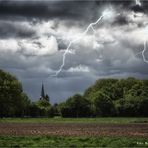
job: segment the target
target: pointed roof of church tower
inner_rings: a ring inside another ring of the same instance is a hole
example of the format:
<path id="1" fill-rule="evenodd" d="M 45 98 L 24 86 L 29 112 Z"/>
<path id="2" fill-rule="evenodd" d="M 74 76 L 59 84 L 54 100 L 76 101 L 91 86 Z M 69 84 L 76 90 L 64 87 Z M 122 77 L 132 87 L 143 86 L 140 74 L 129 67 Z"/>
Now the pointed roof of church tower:
<path id="1" fill-rule="evenodd" d="M 44 86 L 42 82 L 41 94 L 41 97 L 44 98 L 45 97 Z"/>

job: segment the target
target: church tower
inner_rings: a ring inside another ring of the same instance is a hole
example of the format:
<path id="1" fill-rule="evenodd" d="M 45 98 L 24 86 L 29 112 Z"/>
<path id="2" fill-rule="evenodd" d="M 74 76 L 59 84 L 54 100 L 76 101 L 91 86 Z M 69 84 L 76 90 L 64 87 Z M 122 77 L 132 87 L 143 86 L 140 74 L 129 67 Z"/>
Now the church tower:
<path id="1" fill-rule="evenodd" d="M 48 94 L 45 94 L 44 88 L 44 84 L 42 83 L 41 91 L 40 100 L 45 100 L 49 102 L 49 98 Z"/>
<path id="2" fill-rule="evenodd" d="M 44 86 L 42 82 L 41 94 L 41 98 L 45 98 Z"/>

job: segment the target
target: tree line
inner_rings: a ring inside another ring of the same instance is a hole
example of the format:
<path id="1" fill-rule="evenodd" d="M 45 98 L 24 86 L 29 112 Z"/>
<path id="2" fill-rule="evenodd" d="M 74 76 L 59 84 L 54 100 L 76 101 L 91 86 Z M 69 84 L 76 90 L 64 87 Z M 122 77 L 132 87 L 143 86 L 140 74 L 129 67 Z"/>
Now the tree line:
<path id="1" fill-rule="evenodd" d="M 52 117 L 56 116 L 69 117 L 92 117 L 121 116 L 135 116 L 144 117 L 148 116 L 148 110 L 147 112 L 148 104 L 148 80 L 139 80 L 135 78 L 119 79 L 100 79 L 96 81 L 93 85 L 86 89 L 83 95 L 79 94 L 74 94 L 76 95 L 70 97 L 64 102 L 57 104 L 51 105 L 49 101 L 45 99 L 36 101 L 37 102 L 32 102 L 28 97 L 23 91 L 22 85 L 15 76 L 13 76 L 9 73 L 0 70 L 0 117 Z"/>

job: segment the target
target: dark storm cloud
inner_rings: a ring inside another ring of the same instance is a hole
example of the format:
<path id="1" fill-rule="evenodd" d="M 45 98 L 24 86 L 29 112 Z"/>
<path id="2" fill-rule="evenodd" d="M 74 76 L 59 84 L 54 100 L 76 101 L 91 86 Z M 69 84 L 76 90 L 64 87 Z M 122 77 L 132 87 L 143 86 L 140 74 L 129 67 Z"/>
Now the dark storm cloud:
<path id="1" fill-rule="evenodd" d="M 26 27 L 28 26 L 23 25 L 18 24 L 20 23 L 14 23 L 10 21 L 6 21 L 0 20 L 0 38 L 13 38 L 11 37 L 26 38 L 31 37 L 35 35 L 35 31 L 33 29 L 29 28 Z"/>
<path id="2" fill-rule="evenodd" d="M 42 23 L 42 21 L 54 20 L 55 27 L 54 25 L 52 28 L 56 30 L 58 26 L 58 22 L 61 20 L 69 20 L 64 24 L 67 26 L 79 25 L 82 26 L 84 25 L 83 21 L 89 21 L 95 17 L 95 13 L 95 11 L 91 11 L 91 10 L 95 10 L 95 7 L 96 7 L 94 2 L 84 1 L 46 1 L 36 0 L 38 1 L 30 0 L 31 1 L 19 0 L 21 1 L 16 0 L 12 1 L 13 0 L 4 0 L 0 1 L 0 38 L 9 38 L 13 37 L 24 38 L 29 38 L 35 36 L 36 32 L 33 30 L 33 26 L 37 24 L 38 23 Z M 25 26 L 20 25 L 19 22 L 24 22 L 24 21 L 28 22 L 30 25 L 30 29 Z M 88 13 L 93 12 L 94 14 L 90 14 Z M 19 21 L 16 24 L 15 21 Z"/>
<path id="3" fill-rule="evenodd" d="M 132 7 L 131 6 L 131 10 L 133 10 L 135 12 L 144 12 L 144 8 L 142 6 L 136 5 Z"/>
<path id="4" fill-rule="evenodd" d="M 13 19 L 24 17 L 28 19 L 30 18 L 49 19 L 55 18 L 66 19 L 71 19 L 80 20 L 83 16 L 83 19 L 87 19 L 90 17 L 89 13 L 92 13 L 91 18 L 95 17 L 97 15 L 96 12 L 100 12 L 101 13 L 103 7 L 110 5 L 114 5 L 115 6 L 119 8 L 117 9 L 129 9 L 138 10 L 143 9 L 141 10 L 146 10 L 148 6 L 147 5 L 146 1 L 143 2 L 144 6 L 143 8 L 136 6 L 135 5 L 133 0 L 127 0 L 123 1 L 119 0 L 96 0 L 88 1 L 80 0 L 82 1 L 76 0 L 77 1 L 72 0 L 68 1 L 60 1 L 62 0 L 56 1 L 46 1 L 36 0 L 38 1 L 30 0 L 20 0 L 22 1 L 14 0 L 15 1 L 9 0 L 4 0 L 0 1 L 0 16 L 4 18 Z"/>
<path id="5" fill-rule="evenodd" d="M 134 11 L 135 12 L 139 12 L 148 13 L 148 1 L 146 0 L 141 1 L 143 0 L 139 1 L 141 2 L 141 6 L 139 5 L 131 5 L 130 9 Z"/>
<path id="6" fill-rule="evenodd" d="M 135 4 L 134 0 L 127 0 L 123 1 L 119 0 L 94 0 L 90 1 L 78 0 L 74 1 L 74 0 L 66 1 L 58 0 L 54 1 L 38 0 L 37 1 L 33 0 L 27 1 L 29 0 L 19 0 L 21 1 L 15 0 L 4 0 L 0 1 L 0 19 L 17 20 L 17 19 L 22 20 L 26 19 L 29 21 L 34 22 L 34 23 L 44 19 L 52 19 L 69 20 L 65 25 L 70 26 L 74 23 L 79 23 L 80 26 L 83 26 L 85 24 L 82 22 L 89 22 L 96 19 L 99 15 L 100 16 L 104 8 L 112 5 L 116 7 L 117 9 L 122 11 L 132 9 L 130 10 L 137 11 L 142 11 L 146 12 L 146 11 L 148 7 L 148 2 L 144 1 L 142 1 L 143 5 L 143 7 L 135 5 Z M 118 17 L 115 23 L 118 23 L 122 25 L 127 22 L 126 18 L 122 16 L 120 17 L 122 18 Z M 71 20 L 75 20 L 73 21 L 69 21 Z"/>
<path id="7" fill-rule="evenodd" d="M 88 7 L 92 6 L 92 2 L 86 1 L 46 1 L 40 1 L 42 0 L 36 1 L 17 1 L 3 0 L 5 1 L 0 1 L 0 13 L 1 17 L 6 16 L 14 16 L 31 18 L 33 17 L 42 19 L 53 18 L 58 17 L 56 18 L 67 19 L 80 19 L 83 15 L 87 13 Z M 80 13 L 81 12 L 83 13 Z"/>
<path id="8" fill-rule="evenodd" d="M 113 25 L 126 25 L 130 22 L 129 21 L 125 15 L 121 14 L 120 16 L 117 16 L 112 24 Z"/>
<path id="9" fill-rule="evenodd" d="M 96 4 L 99 6 L 100 5 L 105 5 L 112 4 L 116 6 L 126 8 L 130 6 L 132 3 L 133 5 L 133 1 L 131 0 L 97 0 L 99 1 L 96 0 Z"/>

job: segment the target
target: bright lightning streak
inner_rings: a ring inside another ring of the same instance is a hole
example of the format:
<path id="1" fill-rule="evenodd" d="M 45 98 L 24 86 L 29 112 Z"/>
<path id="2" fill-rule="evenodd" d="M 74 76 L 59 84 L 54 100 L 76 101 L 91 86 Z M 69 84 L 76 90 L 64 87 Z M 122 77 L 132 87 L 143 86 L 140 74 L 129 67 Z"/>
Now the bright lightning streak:
<path id="1" fill-rule="evenodd" d="M 142 54 L 143 61 L 146 63 L 148 63 L 148 61 L 145 57 L 145 53 L 147 49 L 146 47 L 147 41 L 145 39 L 144 44 L 144 49 L 138 53 L 137 52 L 136 56 L 140 54 Z"/>
<path id="2" fill-rule="evenodd" d="M 144 44 L 144 48 L 142 52 L 143 61 L 147 63 L 148 63 L 148 60 L 146 59 L 144 54 L 146 50 L 146 46 L 147 42 L 145 39 Z"/>
<path id="3" fill-rule="evenodd" d="M 94 28 L 94 26 L 98 24 L 104 17 L 107 19 L 111 18 L 114 14 L 114 12 L 112 10 L 106 9 L 97 21 L 89 24 L 85 31 L 77 38 L 71 41 L 70 42 L 67 47 L 63 55 L 63 58 L 62 63 L 58 71 L 55 71 L 57 72 L 53 75 L 51 75 L 51 77 L 55 77 L 59 75 L 59 74 L 62 70 L 65 64 L 66 55 L 69 53 L 70 53 L 70 48 L 72 44 L 78 41 L 84 36 L 85 36 L 90 29 L 92 29 L 94 33 L 96 32 Z"/>
<path id="4" fill-rule="evenodd" d="M 78 41 L 84 36 L 85 36 L 90 29 L 92 29 L 92 30 L 95 34 L 96 32 L 94 28 L 94 26 L 98 24 L 104 17 L 105 15 L 107 20 L 108 19 L 111 17 L 112 17 L 113 13 L 113 11 L 111 11 L 108 9 L 106 10 L 105 10 L 98 20 L 96 22 L 90 23 L 84 32 L 77 38 L 71 41 L 70 42 L 67 47 L 63 55 L 63 58 L 62 63 L 59 69 L 59 71 L 58 69 L 54 75 L 51 75 L 51 77 L 55 77 L 59 75 L 59 74 L 62 70 L 65 64 L 66 55 L 69 53 L 71 53 L 70 48 L 72 44 Z M 140 52 L 142 55 L 144 62 L 148 63 L 148 60 L 146 59 L 144 54 L 146 50 L 146 40 L 144 43 L 144 48 L 142 52 Z M 142 6 L 140 5 L 142 5 L 140 0 L 135 0 L 136 5 Z M 139 54 L 138 52 L 137 56 Z M 116 14 L 119 15 L 121 14 Z"/>
<path id="5" fill-rule="evenodd" d="M 90 29 L 91 29 L 95 32 L 94 28 L 92 27 L 94 26 L 100 22 L 105 15 L 107 15 L 107 13 L 106 13 L 102 15 L 101 15 L 99 19 L 97 21 L 90 24 L 88 26 L 84 32 L 77 38 L 71 41 L 70 42 L 68 46 L 67 47 L 67 48 L 64 53 L 63 56 L 62 64 L 57 72 L 53 75 L 50 76 L 54 77 L 58 76 L 58 75 L 62 70 L 65 64 L 66 55 L 68 54 L 70 49 L 71 45 L 79 40 L 84 36 L 85 36 Z"/>
<path id="6" fill-rule="evenodd" d="M 148 63 L 148 61 L 145 57 L 144 53 L 146 52 L 146 47 L 147 41 L 145 39 L 144 44 L 144 50 L 143 48 L 142 52 L 141 52 L 136 55 L 141 54 L 142 54 L 143 60 L 145 63 Z M 135 0 L 136 5 L 142 6 L 140 5 L 142 5 L 140 1 L 141 0 Z"/>

